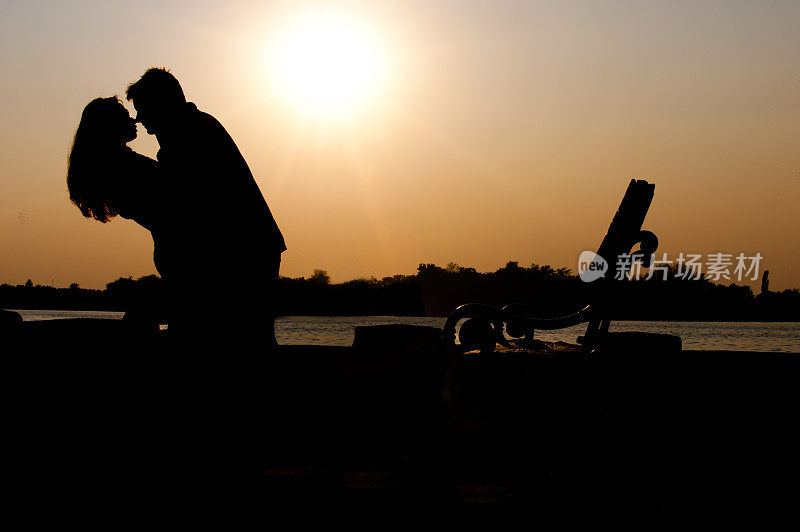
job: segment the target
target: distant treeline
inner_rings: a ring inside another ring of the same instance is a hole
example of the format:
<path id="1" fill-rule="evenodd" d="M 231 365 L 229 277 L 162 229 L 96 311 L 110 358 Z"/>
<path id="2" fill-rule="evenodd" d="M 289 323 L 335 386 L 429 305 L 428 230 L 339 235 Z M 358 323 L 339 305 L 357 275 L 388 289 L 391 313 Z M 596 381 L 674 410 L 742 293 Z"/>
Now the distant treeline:
<path id="1" fill-rule="evenodd" d="M 749 286 L 716 284 L 707 279 L 686 279 L 678 275 L 676 269 L 672 267 L 664 278 L 661 273 L 651 278 L 612 283 L 606 302 L 610 315 L 617 320 L 756 321 L 800 321 L 800 290 L 796 289 L 755 294 Z M 554 269 L 547 265 L 522 267 L 516 262 L 510 262 L 496 272 L 484 273 L 452 263 L 443 268 L 432 264 L 420 265 L 416 277 L 421 288 L 426 311 L 430 315 L 446 316 L 461 303 L 476 302 L 499 306 L 511 303 L 523 303 L 530 306 L 532 314 L 543 318 L 563 316 L 583 308 L 591 299 L 598 287 L 597 283 L 586 283 L 566 268 Z"/>
<path id="2" fill-rule="evenodd" d="M 532 307 L 532 313 L 541 317 L 554 317 L 577 311 L 589 301 L 597 284 L 585 283 L 568 269 L 536 265 L 522 267 L 516 262 L 510 262 L 495 272 L 481 272 L 453 263 L 443 267 L 432 264 L 420 264 L 416 274 L 354 280 L 334 285 L 325 270 L 315 270 L 310 278 L 279 278 L 277 289 L 278 313 L 282 315 L 357 315 L 446 316 L 462 303 L 476 302 L 500 306 L 511 303 L 524 303 Z M 706 279 L 691 280 L 682 278 L 671 269 L 664 280 L 660 274 L 652 278 L 614 283 L 609 308 L 614 319 L 630 320 L 785 321 L 800 321 L 800 290 L 768 291 L 756 295 L 749 286 L 716 284 Z M 162 279 L 152 275 L 137 279 L 121 278 L 107 284 L 105 290 L 85 289 L 74 283 L 68 288 L 34 285 L 30 280 L 24 285 L 0 285 L 0 308 L 98 310 L 164 309 L 165 287 Z M 247 286 L 233 286 L 232 290 L 247 290 Z"/>

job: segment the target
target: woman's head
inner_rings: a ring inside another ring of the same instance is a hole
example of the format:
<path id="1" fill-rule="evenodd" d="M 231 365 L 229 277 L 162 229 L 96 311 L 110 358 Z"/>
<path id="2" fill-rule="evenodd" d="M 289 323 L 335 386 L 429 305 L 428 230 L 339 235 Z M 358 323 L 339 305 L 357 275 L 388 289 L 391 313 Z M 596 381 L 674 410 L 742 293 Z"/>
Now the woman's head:
<path id="1" fill-rule="evenodd" d="M 137 136 L 136 123 L 130 116 L 127 110 L 117 97 L 95 98 L 84 108 L 69 157 L 67 181 L 71 201 L 80 209 L 84 216 L 94 218 L 102 222 L 106 222 L 118 213 L 108 204 L 105 192 L 108 188 L 106 181 L 113 171 L 111 167 L 112 157 L 118 154 L 118 150 Z"/>
<path id="2" fill-rule="evenodd" d="M 97 146 L 107 147 L 111 145 L 127 143 L 135 139 L 137 135 L 136 123 L 118 97 L 95 98 L 84 108 L 76 135 L 76 141 L 80 135 L 82 142 L 89 142 Z"/>

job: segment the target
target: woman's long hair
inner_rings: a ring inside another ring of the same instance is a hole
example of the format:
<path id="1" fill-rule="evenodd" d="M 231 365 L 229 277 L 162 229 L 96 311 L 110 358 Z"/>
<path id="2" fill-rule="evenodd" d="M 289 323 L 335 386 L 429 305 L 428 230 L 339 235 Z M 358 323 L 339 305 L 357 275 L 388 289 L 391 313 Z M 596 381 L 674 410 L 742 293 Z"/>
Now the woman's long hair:
<path id="1" fill-rule="evenodd" d="M 124 144 L 119 135 L 119 108 L 122 104 L 118 97 L 95 98 L 83 110 L 68 159 L 67 182 L 70 199 L 80 210 L 85 217 L 92 218 L 105 223 L 119 213 L 109 203 L 107 195 L 109 174 L 113 172 L 112 157 L 118 154 L 120 143 Z"/>

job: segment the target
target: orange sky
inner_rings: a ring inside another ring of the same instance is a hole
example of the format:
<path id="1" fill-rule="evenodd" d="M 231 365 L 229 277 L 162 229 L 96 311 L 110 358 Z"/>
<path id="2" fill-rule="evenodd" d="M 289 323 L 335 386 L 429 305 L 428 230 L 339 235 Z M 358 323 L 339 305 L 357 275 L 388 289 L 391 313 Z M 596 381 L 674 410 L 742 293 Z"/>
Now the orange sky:
<path id="1" fill-rule="evenodd" d="M 0 78 L 0 281 L 100 287 L 119 276 L 153 274 L 150 236 L 132 222 L 118 219 L 106 225 L 84 219 L 68 201 L 65 182 L 66 158 L 82 107 L 95 96 L 119 94 L 149 66 L 165 65 L 179 78 L 189 99 L 218 118 L 238 142 L 287 239 L 281 274 L 309 276 L 314 268 L 327 269 L 334 281 L 415 271 L 418 262 L 455 263 L 493 271 L 511 260 L 575 268 L 580 251 L 597 248 L 629 179 L 642 178 L 656 183 L 656 196 L 647 221 L 671 259 L 679 253 L 761 253 L 775 289 L 800 287 L 800 216 L 796 208 L 800 195 L 800 3 L 787 1 L 564 2 L 432 1 L 314 2 L 176 2 L 3 2 L 0 6 Z M 337 14 L 362 29 L 382 52 L 383 81 L 332 118 L 288 97 L 273 69 L 276 35 L 320 11 Z M 157 144 L 141 129 L 133 148 L 154 157 Z"/>

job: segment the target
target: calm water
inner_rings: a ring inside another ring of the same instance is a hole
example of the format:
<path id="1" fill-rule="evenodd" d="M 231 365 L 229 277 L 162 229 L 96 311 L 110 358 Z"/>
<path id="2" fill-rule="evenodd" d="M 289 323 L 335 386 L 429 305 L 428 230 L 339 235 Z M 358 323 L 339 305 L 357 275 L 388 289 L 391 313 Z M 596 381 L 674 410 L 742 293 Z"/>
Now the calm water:
<path id="1" fill-rule="evenodd" d="M 742 350 L 788 352 L 800 352 L 800 323 L 794 322 L 769 323 L 755 322 L 636 322 L 612 321 L 611 331 L 636 331 L 675 334 L 682 338 L 684 349 L 693 350 Z M 291 316 L 279 318 L 276 322 L 276 334 L 279 344 L 351 345 L 353 340 L 355 326 L 399 323 L 430 326 L 441 328 L 446 318 L 373 316 L 349 317 Z M 121 319 L 123 312 L 28 310 L 17 310 L 25 320 L 59 319 L 79 317 Z M 585 324 L 556 331 L 537 331 L 536 336 L 541 340 L 574 342 L 585 331 Z"/>

